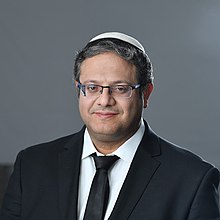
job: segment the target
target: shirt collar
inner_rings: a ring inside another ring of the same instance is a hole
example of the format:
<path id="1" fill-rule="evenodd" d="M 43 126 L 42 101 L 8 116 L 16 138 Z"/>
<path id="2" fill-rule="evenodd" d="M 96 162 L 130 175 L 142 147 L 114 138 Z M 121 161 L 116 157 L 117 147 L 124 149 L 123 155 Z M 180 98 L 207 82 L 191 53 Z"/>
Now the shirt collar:
<path id="1" fill-rule="evenodd" d="M 112 155 L 116 155 L 125 161 L 131 161 L 133 158 L 139 145 L 142 138 L 145 130 L 145 126 L 142 118 L 141 120 L 141 124 L 139 128 L 135 134 L 124 143 L 115 151 L 112 153 L 110 154 Z M 97 153 L 97 155 L 103 155 L 98 152 L 97 151 L 91 139 L 87 129 L 86 128 L 84 135 L 84 142 L 83 146 L 82 159 L 83 159 L 89 156 L 94 153 Z"/>

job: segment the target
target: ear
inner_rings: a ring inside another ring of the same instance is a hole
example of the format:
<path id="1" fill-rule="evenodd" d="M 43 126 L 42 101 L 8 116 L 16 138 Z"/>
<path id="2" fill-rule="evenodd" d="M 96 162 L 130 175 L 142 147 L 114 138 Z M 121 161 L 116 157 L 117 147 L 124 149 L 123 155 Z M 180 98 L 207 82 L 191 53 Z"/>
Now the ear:
<path id="1" fill-rule="evenodd" d="M 151 92 L 152 94 L 153 88 L 153 84 L 152 83 L 148 83 L 146 88 L 143 92 L 143 107 L 146 108 L 147 108 L 148 104 L 148 102 Z"/>
<path id="2" fill-rule="evenodd" d="M 76 92 L 79 98 L 80 91 L 79 93 L 78 85 L 78 81 L 74 80 L 73 85 L 74 86 L 75 85 Z"/>

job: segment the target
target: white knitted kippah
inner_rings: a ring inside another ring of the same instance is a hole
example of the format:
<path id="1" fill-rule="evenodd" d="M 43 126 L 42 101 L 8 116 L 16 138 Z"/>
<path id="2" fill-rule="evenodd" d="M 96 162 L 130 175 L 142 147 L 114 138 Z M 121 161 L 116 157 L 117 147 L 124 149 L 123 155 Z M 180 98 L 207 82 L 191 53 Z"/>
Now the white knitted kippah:
<path id="1" fill-rule="evenodd" d="M 108 38 L 112 38 L 121 40 L 125 42 L 127 42 L 133 45 L 138 48 L 145 53 L 145 49 L 144 48 L 140 42 L 134 38 L 128 35 L 122 33 L 116 32 L 105 32 L 107 33 L 103 33 L 96 36 L 89 41 L 90 42 L 92 42 L 96 40 Z"/>

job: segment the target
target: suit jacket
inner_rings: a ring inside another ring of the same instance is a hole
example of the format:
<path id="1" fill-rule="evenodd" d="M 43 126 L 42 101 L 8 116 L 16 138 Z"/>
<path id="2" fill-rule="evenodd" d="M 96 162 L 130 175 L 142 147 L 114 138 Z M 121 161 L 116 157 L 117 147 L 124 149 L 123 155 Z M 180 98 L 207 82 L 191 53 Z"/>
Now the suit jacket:
<path id="1" fill-rule="evenodd" d="M 219 173 L 217 169 L 190 152 L 176 146 L 157 136 L 145 123 L 146 128 L 144 136 L 139 146 L 132 163 L 109 220 L 201 220 L 220 219 L 218 203 L 218 195 Z M 77 220 L 78 183 L 84 131 L 84 127 L 80 132 L 66 137 L 60 138 L 54 141 L 25 149 L 19 153 L 15 163 L 14 170 L 10 180 L 3 204 L 0 219 L 3 220 Z"/>

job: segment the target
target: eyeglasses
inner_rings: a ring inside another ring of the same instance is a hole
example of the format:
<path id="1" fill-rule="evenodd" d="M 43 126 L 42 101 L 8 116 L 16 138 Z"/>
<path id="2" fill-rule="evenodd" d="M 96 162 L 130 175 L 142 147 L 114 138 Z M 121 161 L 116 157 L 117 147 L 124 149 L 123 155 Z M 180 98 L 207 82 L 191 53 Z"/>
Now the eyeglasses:
<path id="1" fill-rule="evenodd" d="M 81 84 L 78 80 L 78 87 L 81 91 L 84 96 L 89 97 L 98 97 L 103 93 L 103 89 L 106 88 L 110 89 L 109 90 L 109 94 L 114 97 L 125 98 L 130 98 L 132 95 L 132 91 L 141 87 L 141 84 L 131 85 L 120 85 L 104 86 L 93 84 Z"/>

